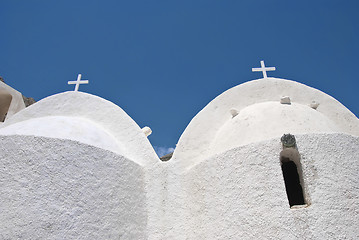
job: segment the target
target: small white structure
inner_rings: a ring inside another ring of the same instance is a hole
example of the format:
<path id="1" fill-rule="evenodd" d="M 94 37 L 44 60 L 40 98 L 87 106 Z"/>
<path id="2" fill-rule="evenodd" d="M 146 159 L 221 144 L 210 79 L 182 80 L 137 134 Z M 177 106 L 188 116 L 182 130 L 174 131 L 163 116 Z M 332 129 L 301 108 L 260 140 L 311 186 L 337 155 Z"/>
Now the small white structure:
<path id="1" fill-rule="evenodd" d="M 142 128 L 142 130 L 146 137 L 152 134 L 152 132 L 151 128 L 150 128 L 146 126 Z"/>
<path id="2" fill-rule="evenodd" d="M 73 91 L 77 92 L 79 88 L 80 84 L 87 84 L 90 82 L 87 80 L 81 80 L 81 76 L 83 75 L 80 74 L 79 73 L 76 81 L 68 81 L 69 86 L 70 85 L 75 84 L 75 90 Z"/>
<path id="3" fill-rule="evenodd" d="M 12 97 L 10 105 L 8 109 L 7 114 L 5 120 L 6 120 L 12 116 L 16 113 L 20 111 L 25 108 L 25 104 L 21 93 L 12 88 L 6 84 L 4 82 L 0 81 L 0 90 L 4 91 L 10 94 L 11 94 Z"/>
<path id="4" fill-rule="evenodd" d="M 19 112 L 0 126 L 0 157 L 2 167 L 0 173 L 0 239 L 7 239 L 188 239 L 358 239 L 359 183 L 359 119 L 336 100 L 322 92 L 296 82 L 277 78 L 268 78 L 265 74 L 263 79 L 248 82 L 228 90 L 216 98 L 194 117 L 180 138 L 171 161 L 160 162 L 146 136 L 151 132 L 148 127 L 141 128 L 119 107 L 101 98 L 81 92 L 67 92 L 48 97 Z"/>
<path id="5" fill-rule="evenodd" d="M 255 72 L 262 72 L 263 76 L 264 80 L 265 79 L 269 78 L 267 76 L 267 71 L 274 71 L 277 69 L 274 67 L 265 67 L 265 64 L 263 60 L 261 62 L 260 60 L 261 66 L 261 68 L 252 68 L 252 71 Z"/>
<path id="6" fill-rule="evenodd" d="M 285 96 L 281 98 L 280 103 L 283 104 L 291 104 L 291 101 L 289 96 Z"/>

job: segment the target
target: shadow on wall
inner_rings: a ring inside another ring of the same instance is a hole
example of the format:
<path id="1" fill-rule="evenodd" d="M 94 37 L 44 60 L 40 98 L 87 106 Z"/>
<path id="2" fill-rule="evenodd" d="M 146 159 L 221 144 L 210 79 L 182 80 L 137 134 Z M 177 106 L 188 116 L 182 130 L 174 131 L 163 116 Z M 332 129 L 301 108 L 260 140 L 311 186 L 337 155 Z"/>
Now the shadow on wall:
<path id="1" fill-rule="evenodd" d="M 3 122 L 4 122 L 5 119 L 9 109 L 12 99 L 12 95 L 5 90 L 1 89 L 0 90 L 0 121 Z"/>
<path id="2" fill-rule="evenodd" d="M 294 206 L 295 205 L 303 205 L 305 204 L 302 187 L 301 185 L 297 167 L 295 163 L 288 158 L 282 156 L 281 160 L 282 166 L 281 166 L 287 194 L 288 199 L 290 207 Z"/>
<path id="3" fill-rule="evenodd" d="M 280 154 L 280 160 L 284 181 L 287 195 L 290 207 L 306 206 L 305 196 L 304 194 L 303 187 L 304 183 L 301 163 L 300 159 L 300 155 L 297 149 L 295 137 L 290 134 L 284 134 L 281 140 L 283 144 L 283 149 Z"/>

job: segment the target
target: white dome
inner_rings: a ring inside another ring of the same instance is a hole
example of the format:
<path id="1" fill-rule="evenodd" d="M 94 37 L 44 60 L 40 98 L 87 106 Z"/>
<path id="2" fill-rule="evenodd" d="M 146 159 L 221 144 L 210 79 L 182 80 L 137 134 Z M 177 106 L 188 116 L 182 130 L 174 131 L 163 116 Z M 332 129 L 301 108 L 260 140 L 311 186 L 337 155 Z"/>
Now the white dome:
<path id="1" fill-rule="evenodd" d="M 291 104 L 282 104 L 278 101 L 276 102 L 270 101 L 272 102 L 266 102 L 254 104 L 242 109 L 236 116 L 226 122 L 219 130 L 210 148 L 212 152 L 216 153 L 240 146 L 255 142 L 266 140 L 276 137 L 280 138 L 285 133 L 297 134 L 314 133 L 321 133 L 340 132 L 340 131 L 331 120 L 321 113 L 305 105 L 293 103 Z"/>
<path id="2" fill-rule="evenodd" d="M 180 138 L 171 160 L 179 164 L 178 169 L 185 169 L 193 166 L 215 154 L 223 152 L 231 148 L 280 136 L 285 133 L 301 134 L 339 132 L 359 136 L 359 119 L 339 102 L 330 96 L 318 90 L 293 81 L 275 78 L 268 78 L 248 82 L 234 87 L 226 91 L 214 99 L 195 116 L 185 130 Z M 280 104 L 281 101 L 293 103 L 290 105 Z"/>
<path id="3" fill-rule="evenodd" d="M 139 126 L 118 106 L 102 98 L 90 94 L 79 92 L 65 92 L 48 97 L 30 106 L 8 119 L 5 123 L 1 125 L 0 134 L 18 134 L 50 137 L 74 140 L 99 147 L 116 152 L 141 165 L 154 164 L 159 160 L 153 148 L 145 135 Z"/>
<path id="4" fill-rule="evenodd" d="M 123 151 L 117 142 L 116 139 L 109 134 L 97 124 L 86 119 L 77 117 L 49 116 L 47 117 L 35 118 L 13 124 L 7 127 L 0 129 L 0 135 L 29 135 L 46 137 L 72 140 L 81 142 L 86 144 L 91 145 L 115 152 L 123 155 Z"/>

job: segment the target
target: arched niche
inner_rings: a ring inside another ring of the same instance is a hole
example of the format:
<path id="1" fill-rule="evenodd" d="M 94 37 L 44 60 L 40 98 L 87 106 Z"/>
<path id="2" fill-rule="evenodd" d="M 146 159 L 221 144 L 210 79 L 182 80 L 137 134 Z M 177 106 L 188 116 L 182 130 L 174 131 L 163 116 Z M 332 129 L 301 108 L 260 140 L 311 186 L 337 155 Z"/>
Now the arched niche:
<path id="1" fill-rule="evenodd" d="M 280 160 L 285 186 L 290 208 L 298 208 L 307 206 L 308 202 L 306 197 L 304 185 L 303 174 L 300 158 L 300 155 L 297 149 L 293 147 L 289 148 L 286 148 L 280 152 Z"/>
<path id="2" fill-rule="evenodd" d="M 2 122 L 4 121 L 9 109 L 12 99 L 12 95 L 5 90 L 0 89 L 0 121 Z"/>

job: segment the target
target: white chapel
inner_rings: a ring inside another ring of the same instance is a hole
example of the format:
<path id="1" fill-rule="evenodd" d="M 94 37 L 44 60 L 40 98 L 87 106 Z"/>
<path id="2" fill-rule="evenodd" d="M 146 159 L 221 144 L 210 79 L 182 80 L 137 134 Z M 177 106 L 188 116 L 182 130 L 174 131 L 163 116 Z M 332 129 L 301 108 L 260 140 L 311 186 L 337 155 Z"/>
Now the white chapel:
<path id="1" fill-rule="evenodd" d="M 148 140 L 149 128 L 142 128 L 118 106 L 100 97 L 79 91 L 79 83 L 89 83 L 79 75 L 78 80 L 68 84 L 75 84 L 75 90 L 50 96 L 28 107 L 23 104 L 21 93 L 0 81 L 0 239 L 205 239 L 359 239 L 359 119 L 337 100 L 320 91 L 294 81 L 268 77 L 267 72 L 276 68 L 266 68 L 262 60 L 261 67 L 252 69 L 263 73 L 263 78 L 247 82 L 226 91 L 214 99 L 193 118 L 181 136 L 170 161 L 161 161 Z"/>

